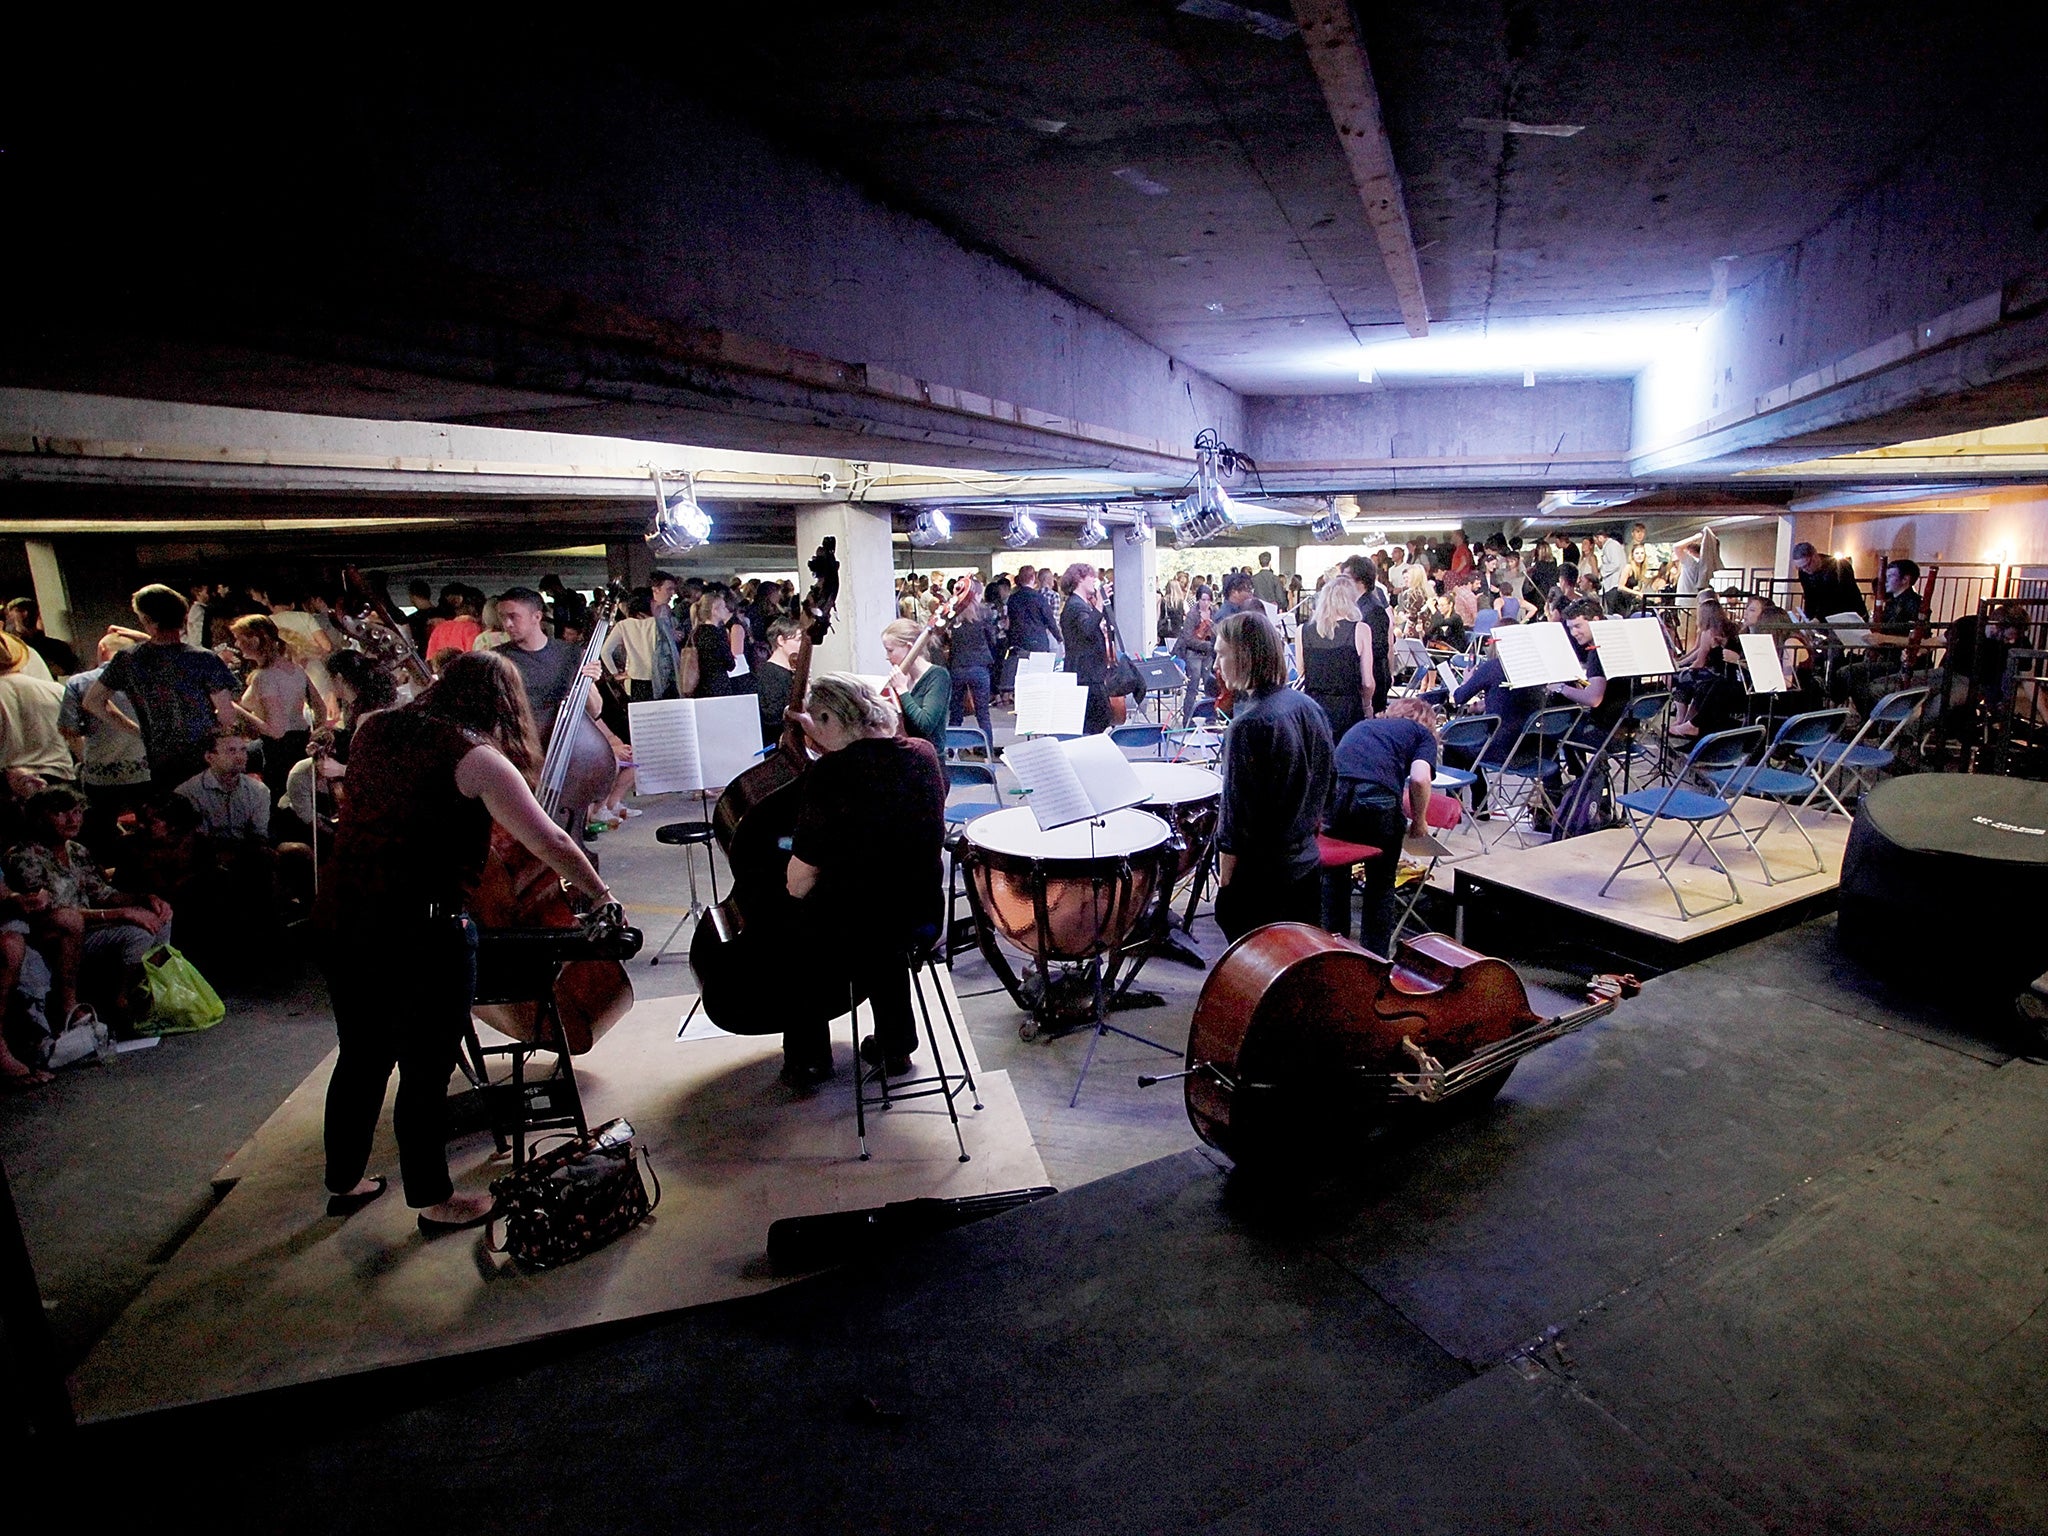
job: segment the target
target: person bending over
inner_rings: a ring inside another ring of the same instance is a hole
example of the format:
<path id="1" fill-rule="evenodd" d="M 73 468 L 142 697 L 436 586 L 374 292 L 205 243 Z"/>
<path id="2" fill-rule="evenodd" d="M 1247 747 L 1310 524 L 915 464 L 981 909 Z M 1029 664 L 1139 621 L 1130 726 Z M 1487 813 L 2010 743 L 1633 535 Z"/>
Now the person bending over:
<path id="1" fill-rule="evenodd" d="M 447 1164 L 447 1090 L 475 998 L 477 933 L 466 906 L 487 859 L 494 820 L 571 887 L 597 903 L 612 903 L 612 893 L 568 834 L 546 817 L 530 789 L 540 754 L 521 676 L 499 651 L 477 651 L 453 656 L 435 685 L 414 702 L 366 716 L 351 738 L 347 795 L 337 832 L 332 878 L 323 883 L 318 919 L 340 1050 L 326 1096 L 326 1181 L 330 1215 L 346 1216 L 382 1193 L 386 1181 L 366 1175 L 374 1133 L 394 1064 L 400 1076 L 394 1120 L 406 1198 L 428 1237 L 487 1221 L 493 1205 L 487 1195 L 455 1192 Z"/>
<path id="2" fill-rule="evenodd" d="M 1354 724 L 1337 745 L 1334 762 L 1336 778 L 1329 818 L 1329 832 L 1337 838 L 1379 848 L 1381 856 L 1366 862 L 1361 935 L 1363 946 L 1381 957 L 1390 956 L 1397 909 L 1395 885 L 1404 838 L 1427 835 L 1427 813 L 1439 757 L 1434 708 L 1418 697 L 1391 699 L 1385 715 Z M 1346 869 L 1324 872 L 1325 928 L 1347 937 L 1350 929 L 1350 871 Z"/>

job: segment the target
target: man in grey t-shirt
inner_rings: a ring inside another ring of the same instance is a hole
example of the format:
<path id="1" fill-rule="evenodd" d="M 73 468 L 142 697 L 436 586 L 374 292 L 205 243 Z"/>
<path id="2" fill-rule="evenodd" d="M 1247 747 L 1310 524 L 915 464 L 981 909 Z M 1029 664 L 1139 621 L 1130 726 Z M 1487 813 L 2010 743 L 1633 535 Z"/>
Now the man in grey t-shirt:
<path id="1" fill-rule="evenodd" d="M 516 587 L 498 598 L 500 620 L 511 640 L 497 650 L 524 678 L 541 748 L 547 747 L 559 709 L 581 672 L 587 671 L 594 677 L 597 665 L 584 669 L 581 651 L 547 635 L 543 622 L 544 601 L 537 591 Z M 600 718 L 601 700 L 595 685 L 584 696 L 587 713 L 614 748 L 624 757 L 624 745 L 606 728 Z"/>

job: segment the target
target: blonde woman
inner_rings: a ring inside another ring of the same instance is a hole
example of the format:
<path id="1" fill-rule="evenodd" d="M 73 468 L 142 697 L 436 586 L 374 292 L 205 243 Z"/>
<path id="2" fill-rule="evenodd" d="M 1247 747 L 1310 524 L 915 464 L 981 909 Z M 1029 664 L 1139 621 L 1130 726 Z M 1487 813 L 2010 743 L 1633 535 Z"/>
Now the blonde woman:
<path id="1" fill-rule="evenodd" d="M 1297 645 L 1297 661 L 1305 692 L 1322 706 L 1330 725 L 1333 740 L 1339 740 L 1351 726 L 1372 715 L 1375 678 L 1371 629 L 1362 619 L 1359 605 L 1360 589 L 1354 578 L 1342 572 L 1332 575 L 1318 592 L 1311 621 L 1301 631 Z"/>
<path id="2" fill-rule="evenodd" d="M 945 780 L 937 753 L 928 742 L 899 733 L 896 707 L 855 676 L 828 673 L 812 682 L 798 721 L 820 757 L 803 777 L 786 878 L 787 891 L 800 905 L 806 963 L 786 1000 L 783 1081 L 802 1094 L 833 1074 L 829 1022 L 846 1009 L 850 990 L 871 1000 L 875 1029 L 861 1047 L 866 1067 L 895 1077 L 906 1073 L 917 1042 L 905 956 L 927 949 L 938 936 L 942 913 Z"/>
<path id="3" fill-rule="evenodd" d="M 885 626 L 881 635 L 885 655 L 892 669 L 884 693 L 901 709 L 908 734 L 932 743 L 943 755 L 946 725 L 951 703 L 952 687 L 949 670 L 930 661 L 929 640 L 912 655 L 912 648 L 924 627 L 912 619 L 898 619 Z"/>
<path id="4" fill-rule="evenodd" d="M 250 613 L 234 620 L 229 629 L 237 651 L 252 668 L 243 695 L 233 707 L 236 720 L 263 744 L 261 774 L 274 802 L 284 792 L 291 767 L 305 756 L 312 725 L 326 720 L 326 708 L 307 671 L 296 660 L 271 616 Z"/>
<path id="5" fill-rule="evenodd" d="M 1425 568 L 1418 562 L 1406 566 L 1406 585 L 1398 596 L 1399 610 L 1403 620 L 1403 633 L 1412 636 L 1421 633 L 1434 600 L 1435 595 Z"/>

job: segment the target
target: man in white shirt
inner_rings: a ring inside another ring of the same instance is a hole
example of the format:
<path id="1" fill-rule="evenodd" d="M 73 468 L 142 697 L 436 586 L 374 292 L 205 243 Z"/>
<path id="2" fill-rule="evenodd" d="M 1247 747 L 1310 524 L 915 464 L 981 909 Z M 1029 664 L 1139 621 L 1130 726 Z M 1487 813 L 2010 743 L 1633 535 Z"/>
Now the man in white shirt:
<path id="1" fill-rule="evenodd" d="M 1621 586 L 1623 573 L 1627 560 L 1627 553 L 1621 543 L 1605 530 L 1600 530 L 1591 535 L 1598 553 L 1599 586 L 1603 592 L 1616 590 Z"/>

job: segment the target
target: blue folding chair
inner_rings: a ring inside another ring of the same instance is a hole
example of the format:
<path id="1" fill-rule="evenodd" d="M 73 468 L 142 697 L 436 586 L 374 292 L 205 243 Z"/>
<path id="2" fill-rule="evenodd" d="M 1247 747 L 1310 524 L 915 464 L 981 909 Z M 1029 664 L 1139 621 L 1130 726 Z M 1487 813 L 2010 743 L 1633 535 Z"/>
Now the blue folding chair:
<path id="1" fill-rule="evenodd" d="M 1701 776 L 1736 808 L 1704 835 L 1709 843 L 1738 836 L 1756 859 L 1767 885 L 1822 873 L 1826 863 L 1793 809 L 1794 803 L 1803 806 L 1816 788 L 1817 780 L 1811 768 L 1797 772 L 1772 765 L 1794 756 L 1808 757 L 1837 739 L 1850 716 L 1846 709 L 1830 709 L 1794 715 L 1780 726 L 1768 749 L 1751 764 L 1706 772 Z M 1760 845 L 1783 816 L 1807 845 L 1813 866 L 1780 876 L 1773 872 Z M 1744 796 L 1771 801 L 1771 814 L 1757 829 L 1746 828 L 1739 817 L 1739 805 Z"/>
<path id="2" fill-rule="evenodd" d="M 1495 845 L 1524 826 L 1531 826 L 1538 809 L 1554 819 L 1557 809 L 1548 786 L 1563 781 L 1562 750 L 1565 739 L 1574 731 L 1586 712 L 1582 706 L 1566 705 L 1542 708 L 1529 716 L 1502 761 L 1496 764 L 1479 763 L 1488 780 L 1489 811 L 1494 817 L 1506 810 L 1506 822 L 1493 841 Z"/>
<path id="3" fill-rule="evenodd" d="M 1822 794 L 1844 818 L 1852 813 L 1834 786 L 1846 775 L 1854 778 L 1851 795 L 1858 798 L 1874 786 L 1877 776 L 1896 761 L 1893 748 L 1912 720 L 1916 717 L 1930 691 L 1925 685 L 1895 691 L 1879 700 L 1850 742 L 1826 742 L 1802 754 L 1816 771 L 1814 787 L 1800 809 Z M 1866 741 L 1881 725 L 1891 727 L 1874 747 Z"/>
<path id="4" fill-rule="evenodd" d="M 1472 806 L 1472 786 L 1479 781 L 1479 766 L 1500 725 L 1500 717 L 1496 715 L 1457 716 L 1447 724 L 1439 735 L 1439 757 L 1448 749 L 1471 755 L 1475 765 L 1471 770 L 1441 764 L 1436 771 L 1432 787 L 1436 792 L 1453 798 L 1460 808 L 1459 818 L 1451 830 L 1470 830 L 1479 843 L 1482 853 L 1487 849 Z"/>
<path id="5" fill-rule="evenodd" d="M 1668 786 L 1631 792 L 1616 801 L 1628 815 L 1634 834 L 1629 848 L 1598 892 L 1603 898 L 1619 875 L 1646 864 L 1655 869 L 1673 895 L 1682 919 L 1690 921 L 1741 902 L 1740 891 L 1718 852 L 1703 836 L 1702 827 L 1720 822 L 1734 808 L 1730 799 L 1686 786 L 1688 780 L 1703 781 L 1706 774 L 1740 769 L 1760 749 L 1765 732 L 1762 726 L 1749 726 L 1710 734 L 1697 740 L 1680 772 Z M 1669 872 L 1695 843 L 1705 850 L 1729 886 L 1730 900 L 1693 911 Z M 1662 821 L 1678 822 L 1686 826 L 1686 834 L 1668 855 L 1660 855 L 1650 848 L 1647 835 Z"/>
<path id="6" fill-rule="evenodd" d="M 966 752 L 976 752 L 985 761 L 992 757 L 989 740 L 978 727 L 960 726 L 948 726 L 945 735 L 945 756 L 950 759 L 955 758 Z"/>
<path id="7" fill-rule="evenodd" d="M 1163 756 L 1167 729 L 1158 723 L 1144 722 L 1114 726 L 1107 733 L 1111 741 L 1123 752 L 1148 751 L 1155 757 Z"/>
<path id="8" fill-rule="evenodd" d="M 970 822 L 1003 809 L 996 770 L 987 764 L 947 761 L 944 765 L 949 795 L 954 788 L 987 788 L 992 803 L 945 804 L 945 847 L 947 854 L 947 918 L 942 947 L 949 970 L 958 951 L 974 944 L 970 925 L 961 921 L 958 914 L 959 895 L 958 866 L 962 835 Z"/>

